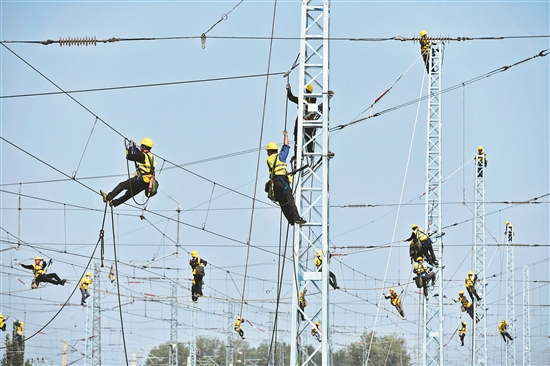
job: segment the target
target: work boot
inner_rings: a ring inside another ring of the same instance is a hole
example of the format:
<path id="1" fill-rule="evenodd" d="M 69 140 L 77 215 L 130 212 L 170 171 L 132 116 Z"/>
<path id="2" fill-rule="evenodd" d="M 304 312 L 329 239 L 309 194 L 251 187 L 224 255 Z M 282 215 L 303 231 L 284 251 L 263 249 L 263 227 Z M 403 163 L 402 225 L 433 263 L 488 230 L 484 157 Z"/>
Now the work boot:
<path id="1" fill-rule="evenodd" d="M 108 202 L 107 194 L 102 190 L 100 190 L 100 193 L 103 199 L 104 204 L 105 203 Z"/>
<path id="2" fill-rule="evenodd" d="M 308 222 L 305 219 L 301 218 L 298 219 L 294 222 L 300 225 L 302 225 Z"/>
<path id="3" fill-rule="evenodd" d="M 406 317 L 404 316 L 402 316 L 402 320 L 406 320 Z"/>
<path id="4" fill-rule="evenodd" d="M 60 283 L 63 287 L 64 285 L 65 284 L 67 280 L 66 279 L 62 279 Z"/>

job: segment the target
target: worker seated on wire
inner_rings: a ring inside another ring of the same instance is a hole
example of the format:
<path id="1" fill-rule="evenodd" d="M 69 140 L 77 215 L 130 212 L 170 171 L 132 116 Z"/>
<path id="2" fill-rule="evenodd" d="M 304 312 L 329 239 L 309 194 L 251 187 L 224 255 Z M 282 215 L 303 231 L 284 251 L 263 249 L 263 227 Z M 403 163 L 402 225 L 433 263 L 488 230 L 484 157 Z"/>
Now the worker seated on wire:
<path id="1" fill-rule="evenodd" d="M 502 337 L 505 343 L 507 343 L 507 338 L 511 341 L 513 341 L 513 339 L 507 331 L 507 327 L 509 324 L 504 318 L 498 325 L 498 330 Z"/>
<path id="2" fill-rule="evenodd" d="M 465 281 L 466 288 L 473 302 L 475 296 L 478 302 L 479 300 L 480 302 L 481 298 L 478 294 L 475 288 L 476 283 L 478 279 L 478 276 L 471 271 L 469 271 Z"/>
<path id="3" fill-rule="evenodd" d="M 322 271 L 323 254 L 323 250 L 318 250 L 315 257 L 314 262 L 316 266 L 318 271 Z M 337 282 L 335 274 L 331 271 L 329 271 L 329 284 L 336 290 L 341 288 L 337 285 Z M 332 256 L 332 255 L 329 251 L 328 256 L 329 260 Z"/>
<path id="4" fill-rule="evenodd" d="M 486 154 L 482 146 L 478 146 L 477 161 L 477 177 L 483 177 L 483 172 L 485 167 L 487 167 L 488 159 L 487 161 Z"/>
<path id="5" fill-rule="evenodd" d="M 246 321 L 244 320 L 246 319 L 242 318 L 239 315 L 234 325 L 234 329 L 244 341 L 245 337 L 244 336 L 244 332 L 242 329 L 242 322 Z"/>
<path id="6" fill-rule="evenodd" d="M 14 319 L 13 337 L 17 340 L 19 347 L 21 347 L 23 343 L 23 332 L 24 322 L 16 319 Z"/>
<path id="7" fill-rule="evenodd" d="M 387 296 L 384 292 L 383 295 L 386 299 L 391 299 L 391 304 L 395 307 L 399 314 L 402 318 L 404 320 L 406 319 L 404 311 L 402 307 L 402 304 L 400 299 L 398 295 L 395 291 L 393 287 L 389 289 L 389 293 Z"/>
<path id="8" fill-rule="evenodd" d="M 2 331 L 6 331 L 6 327 L 5 320 L 6 322 L 9 318 L 9 316 L 6 318 L 3 317 L 2 313 L 0 313 L 0 328 Z"/>
<path id="9" fill-rule="evenodd" d="M 415 242 L 415 247 L 417 248 L 419 247 L 422 254 L 427 260 L 430 265 L 434 266 L 438 266 L 439 264 L 436 258 L 435 254 L 433 250 L 432 241 L 428 235 L 421 229 L 419 228 L 417 224 L 411 224 L 412 232 L 409 238 L 403 240 L 404 242 L 408 242 L 412 241 Z"/>
<path id="10" fill-rule="evenodd" d="M 473 321 L 474 317 L 473 313 L 474 309 L 472 302 L 471 304 L 470 302 L 466 296 L 464 296 L 464 291 L 460 289 L 458 299 L 451 298 L 455 303 L 460 301 L 461 305 L 461 311 L 463 312 L 467 312 L 468 314 L 471 318 Z M 476 323 L 480 320 L 478 316 L 476 316 Z"/>
<path id="11" fill-rule="evenodd" d="M 461 342 L 461 346 L 464 346 L 464 339 L 467 332 L 467 323 L 464 321 L 462 321 L 460 330 L 459 331 L 459 337 Z"/>
<path id="12" fill-rule="evenodd" d="M 305 312 L 305 308 L 307 305 L 306 297 L 305 296 L 306 290 L 304 290 L 300 292 L 299 297 L 299 307 L 301 311 L 298 311 L 298 313 L 302 321 L 306 320 L 305 319 L 304 312 Z"/>
<path id="13" fill-rule="evenodd" d="M 86 300 L 90 295 L 88 291 L 89 285 L 93 282 L 90 271 L 89 273 L 88 271 L 83 278 L 81 280 L 80 286 L 79 286 L 82 296 L 81 300 L 81 304 L 83 307 L 86 303 L 85 299 Z"/>
<path id="14" fill-rule="evenodd" d="M 284 215 L 291 226 L 296 223 L 300 225 L 307 223 L 299 214 L 294 199 L 292 190 L 290 186 L 291 180 L 290 176 L 287 172 L 287 165 L 286 160 L 290 149 L 287 131 L 284 129 L 284 144 L 281 149 L 280 153 L 278 153 L 278 145 L 274 142 L 270 142 L 266 148 L 268 157 L 267 162 L 270 174 L 270 180 L 267 184 L 271 186 L 267 190 L 272 190 L 274 201 L 278 202 Z"/>
<path id="15" fill-rule="evenodd" d="M 314 326 L 311 329 L 311 335 L 313 336 L 320 342 L 322 341 L 322 337 L 321 333 L 320 322 L 318 321 L 316 321 Z"/>
<path id="16" fill-rule="evenodd" d="M 20 263 L 16 263 L 24 268 L 32 270 L 35 276 L 30 288 L 37 289 L 40 283 L 45 282 L 51 283 L 55 285 L 64 285 L 67 280 L 65 279 L 61 279 L 56 273 L 52 273 L 46 274 L 46 263 L 40 256 L 36 256 L 34 264 L 27 265 Z"/>
<path id="17" fill-rule="evenodd" d="M 417 288 L 422 288 L 427 301 L 429 299 L 428 286 L 429 281 L 431 281 L 432 288 L 434 285 L 435 287 L 436 275 L 433 271 L 433 267 L 424 263 L 424 259 L 422 257 L 418 257 L 413 267 L 413 271 L 416 275 L 414 278 Z"/>
<path id="18" fill-rule="evenodd" d="M 127 151 L 126 159 L 134 162 L 136 166 L 136 170 L 133 177 L 119 183 L 111 192 L 107 194 L 102 190 L 99 191 L 103 198 L 103 202 L 109 202 L 109 206 L 116 207 L 136 195 L 145 190 L 147 197 L 151 197 L 156 194 L 158 187 L 158 183 L 155 179 L 155 169 L 156 163 L 154 155 L 150 151 L 153 146 L 153 141 L 149 138 L 144 138 L 141 142 L 139 150 L 133 141 L 130 141 Z M 125 190 L 127 191 L 119 198 L 114 198 Z"/>
<path id="19" fill-rule="evenodd" d="M 192 257 L 188 264 L 192 267 L 193 273 L 192 271 L 193 276 L 192 285 L 192 302 L 198 302 L 198 297 L 202 297 L 203 295 L 202 289 L 203 285 L 203 278 L 205 275 L 204 267 L 208 264 L 206 260 L 200 258 L 197 251 L 193 250 L 191 253 Z"/>

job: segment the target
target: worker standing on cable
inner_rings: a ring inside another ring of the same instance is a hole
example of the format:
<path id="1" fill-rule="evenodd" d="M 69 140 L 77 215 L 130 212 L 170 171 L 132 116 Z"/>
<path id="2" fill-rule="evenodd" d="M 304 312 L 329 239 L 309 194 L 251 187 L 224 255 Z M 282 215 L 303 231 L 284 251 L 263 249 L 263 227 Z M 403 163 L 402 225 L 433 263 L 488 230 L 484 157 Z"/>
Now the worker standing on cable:
<path id="1" fill-rule="evenodd" d="M 242 319 L 239 315 L 234 325 L 234 329 L 244 341 L 245 337 L 244 336 L 244 332 L 242 329 L 242 322 L 246 320 L 244 319 Z"/>
<path id="2" fill-rule="evenodd" d="M 505 343 L 507 343 L 507 338 L 511 341 L 513 341 L 513 339 L 507 331 L 508 322 L 504 319 L 498 324 L 498 330 L 502 337 Z"/>
<path id="3" fill-rule="evenodd" d="M 67 281 L 66 279 L 62 279 L 55 273 L 46 274 L 46 263 L 40 256 L 36 256 L 34 264 L 27 265 L 20 263 L 16 263 L 24 268 L 32 270 L 35 276 L 30 288 L 37 289 L 40 283 L 45 282 L 51 283 L 55 285 L 64 285 Z"/>
<path id="4" fill-rule="evenodd" d="M 384 292 L 383 295 L 386 299 L 391 299 L 391 304 L 395 307 L 399 314 L 402 318 L 404 320 L 406 319 L 405 314 L 403 310 L 401 301 L 398 295 L 394 290 L 394 288 L 390 288 L 389 290 L 389 294 L 387 296 Z"/>
<path id="5" fill-rule="evenodd" d="M 428 282 L 431 281 L 432 288 L 434 285 L 435 287 L 436 275 L 433 271 L 433 267 L 424 263 L 423 257 L 418 257 L 413 267 L 413 271 L 416 275 L 415 280 L 418 288 L 422 287 L 425 296 L 427 301 L 429 300 L 428 286 Z"/>
<path id="6" fill-rule="evenodd" d="M 144 138 L 141 142 L 139 150 L 133 141 L 130 141 L 127 150 L 126 159 L 135 162 L 136 170 L 133 177 L 119 183 L 111 192 L 107 194 L 102 190 L 99 191 L 103 198 L 103 202 L 109 202 L 109 206 L 116 207 L 143 191 L 146 191 L 147 197 L 151 197 L 156 194 L 158 187 L 158 183 L 155 179 L 155 171 L 156 163 L 154 155 L 150 151 L 153 146 L 153 141 L 149 138 Z M 117 199 L 115 197 L 120 194 L 124 189 L 126 191 L 123 196 Z"/>
<path id="7" fill-rule="evenodd" d="M 274 142 L 270 142 L 266 148 L 268 157 L 267 162 L 270 174 L 270 180 L 267 185 L 270 185 L 273 192 L 274 200 L 278 202 L 282 211 L 291 226 L 296 223 L 300 225 L 307 223 L 299 214 L 294 199 L 292 190 L 290 186 L 291 179 L 287 172 L 287 165 L 286 160 L 290 149 L 287 131 L 283 132 L 284 136 L 284 144 L 281 149 L 280 153 L 278 153 L 278 145 Z"/>
<path id="8" fill-rule="evenodd" d="M 459 331 L 459 337 L 461 342 L 461 346 L 464 346 L 464 339 L 467 332 L 467 323 L 464 321 L 462 321 L 460 330 Z"/>
<path id="9" fill-rule="evenodd" d="M 478 294 L 475 288 L 476 283 L 478 279 L 478 276 L 471 271 L 469 271 L 465 281 L 466 288 L 473 302 L 475 296 L 478 302 L 479 300 L 480 302 L 481 298 Z"/>
<path id="10" fill-rule="evenodd" d="M 197 302 L 199 297 L 203 296 L 202 288 L 203 284 L 203 278 L 205 275 L 204 267 L 208 264 L 206 260 L 200 258 L 197 251 L 193 250 L 191 253 L 192 257 L 188 264 L 192 267 L 193 273 L 192 271 L 193 276 L 192 283 L 192 301 Z"/>
<path id="11" fill-rule="evenodd" d="M 412 232 L 409 238 L 402 240 L 405 242 L 414 242 L 415 248 L 420 248 L 420 251 L 427 260 L 430 265 L 434 266 L 438 266 L 439 264 L 434 253 L 431 238 L 416 224 L 411 224 Z"/>
<path id="12" fill-rule="evenodd" d="M 485 167 L 487 167 L 488 159 L 487 161 L 486 154 L 482 146 L 478 146 L 477 161 L 477 177 L 483 177 L 483 172 Z"/>
<path id="13" fill-rule="evenodd" d="M 316 266 L 318 271 L 322 271 L 323 255 L 323 251 L 319 249 L 316 253 L 315 260 L 314 258 L 314 263 Z M 336 290 L 341 288 L 337 285 L 337 282 L 335 274 L 331 271 L 329 271 L 329 284 Z M 329 251 L 328 256 L 329 260 L 332 256 L 332 255 Z"/>
<path id="14" fill-rule="evenodd" d="M 89 273 L 88 271 L 82 279 L 81 278 L 80 288 L 79 286 L 82 296 L 81 300 L 81 304 L 83 307 L 86 303 L 85 299 L 86 300 L 90 295 L 88 291 L 88 289 L 89 285 L 93 282 L 90 271 Z"/>
<path id="15" fill-rule="evenodd" d="M 431 46 L 431 42 L 429 38 L 426 30 L 421 30 L 420 33 L 420 42 L 421 54 L 423 58 L 425 65 L 427 73 L 429 74 L 430 72 L 429 62 Z"/>

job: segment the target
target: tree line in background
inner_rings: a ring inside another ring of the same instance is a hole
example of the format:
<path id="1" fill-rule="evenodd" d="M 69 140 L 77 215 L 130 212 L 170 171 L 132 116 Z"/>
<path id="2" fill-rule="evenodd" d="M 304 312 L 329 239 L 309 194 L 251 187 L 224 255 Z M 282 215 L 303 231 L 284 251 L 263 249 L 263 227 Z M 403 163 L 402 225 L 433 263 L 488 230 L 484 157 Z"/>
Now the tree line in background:
<path id="1" fill-rule="evenodd" d="M 393 335 L 379 337 L 371 332 L 364 332 L 358 340 L 338 349 L 332 353 L 333 366 L 355 366 L 364 365 L 368 359 L 368 365 L 377 366 L 410 366 L 411 360 L 406 348 L 406 344 L 403 338 Z M 213 365 L 226 366 L 226 343 L 222 340 L 212 337 L 197 337 L 197 364 L 207 366 Z M 252 347 L 246 342 L 238 342 L 238 348 L 234 350 L 236 365 L 269 365 L 269 343 L 263 343 L 256 347 Z M 170 352 L 169 341 L 153 348 L 149 353 L 146 360 L 146 366 L 167 366 Z M 279 342 L 273 348 L 275 366 L 290 366 L 290 344 Z M 183 343 L 178 343 L 178 366 L 187 366 L 187 360 L 189 356 L 189 346 Z M 316 354 L 312 360 L 316 365 L 321 365 L 321 354 Z M 306 347 L 308 355 L 313 352 L 314 347 L 310 345 Z M 369 346 L 372 337 L 372 342 L 369 353 Z"/>

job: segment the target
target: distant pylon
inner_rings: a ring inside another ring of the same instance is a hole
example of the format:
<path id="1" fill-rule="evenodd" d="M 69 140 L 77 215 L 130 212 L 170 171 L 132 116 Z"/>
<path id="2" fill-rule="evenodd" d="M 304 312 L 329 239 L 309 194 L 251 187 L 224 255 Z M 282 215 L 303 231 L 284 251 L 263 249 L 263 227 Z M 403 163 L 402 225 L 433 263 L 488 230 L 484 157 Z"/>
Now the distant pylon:
<path id="1" fill-rule="evenodd" d="M 529 285 L 529 267 L 524 265 L 523 270 L 523 334 L 523 366 L 531 366 L 531 358 L 530 335 L 530 308 Z"/>
<path id="2" fill-rule="evenodd" d="M 514 299 L 515 295 L 514 286 L 514 254 L 513 241 L 514 233 L 512 224 L 506 221 L 507 252 L 506 260 L 507 264 L 506 277 L 506 319 L 509 323 L 508 332 L 515 339 L 515 316 Z M 506 366 L 516 366 L 515 342 L 506 342 Z"/>

